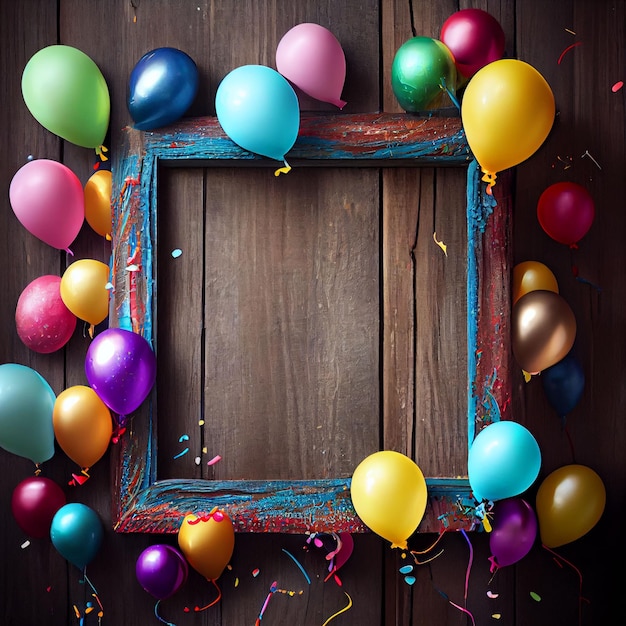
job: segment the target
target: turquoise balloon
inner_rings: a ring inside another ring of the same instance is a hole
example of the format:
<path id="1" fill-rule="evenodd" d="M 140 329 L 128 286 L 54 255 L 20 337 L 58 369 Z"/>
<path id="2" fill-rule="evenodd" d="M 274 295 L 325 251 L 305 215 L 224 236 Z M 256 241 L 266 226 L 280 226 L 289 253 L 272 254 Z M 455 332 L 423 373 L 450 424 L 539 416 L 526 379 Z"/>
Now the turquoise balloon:
<path id="1" fill-rule="evenodd" d="M 239 67 L 232 71 L 223 79 L 218 88 L 215 101 L 218 121 L 229 138 L 244 149 L 257 154 L 282 161 L 295 142 L 299 131 L 300 119 L 299 103 L 295 91 L 283 76 L 269 67 L 258 65 L 248 65 Z"/>
<path id="2" fill-rule="evenodd" d="M 468 473 L 470 485 L 476 499 L 496 501 L 521 494 L 533 484 L 539 474 L 541 463 L 541 455 L 539 447 L 533 435 L 521 424 L 511 421 L 500 421 L 488 425 L 481 430 L 475 438 L 470 448 L 468 458 Z"/>
<path id="3" fill-rule="evenodd" d="M 91 562 L 98 552 L 104 535 L 102 523 L 97 513 L 89 507 L 81 503 L 69 503 L 60 508 L 53 517 L 50 530 L 51 541 L 59 553 L 67 560 L 82 570 Z"/>
<path id="4" fill-rule="evenodd" d="M 100 70 L 94 61 L 83 52 L 70 46 L 60 45 L 51 45 L 40 50 L 32 56 L 26 65 L 22 75 L 22 92 L 25 103 L 33 117 L 46 129 L 64 139 L 79 146 L 99 149 L 103 142 L 109 125 L 110 111 L 110 98 L 107 84 Z"/>
<path id="5" fill-rule="evenodd" d="M 29 459 L 38 464 L 48 460 L 54 455 L 54 433 L 52 415 L 56 396 L 47 381 L 36 371 L 26 366 L 10 363 L 0 365 L 0 446 L 9 452 Z"/>

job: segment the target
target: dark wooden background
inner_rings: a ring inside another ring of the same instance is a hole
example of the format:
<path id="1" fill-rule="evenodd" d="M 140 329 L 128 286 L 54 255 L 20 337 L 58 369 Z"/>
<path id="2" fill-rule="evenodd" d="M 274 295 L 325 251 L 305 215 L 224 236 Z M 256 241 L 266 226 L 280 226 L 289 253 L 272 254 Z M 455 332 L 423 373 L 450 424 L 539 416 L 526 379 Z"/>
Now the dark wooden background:
<path id="1" fill-rule="evenodd" d="M 29 156 L 62 160 L 85 182 L 93 171 L 94 153 L 63 142 L 37 124 L 23 104 L 19 83 L 25 63 L 39 48 L 56 43 L 72 45 L 92 56 L 109 84 L 113 108 L 109 146 L 115 151 L 117 132 L 130 121 L 125 106 L 127 78 L 138 58 L 150 49 L 169 45 L 186 51 L 199 64 L 200 89 L 190 115 L 214 115 L 214 95 L 221 78 L 232 68 L 252 62 L 273 66 L 276 43 L 292 25 L 310 20 L 332 29 L 346 52 L 348 74 L 343 95 L 349 112 L 399 111 L 390 88 L 390 65 L 397 48 L 413 34 L 438 37 L 444 20 L 456 10 L 472 6 L 488 9 L 506 30 L 506 54 L 529 62 L 545 76 L 555 93 L 558 117 L 545 146 L 514 172 L 513 261 L 540 260 L 552 269 L 579 325 L 576 346 L 586 374 L 585 396 L 567 419 L 567 434 L 545 398 L 539 377 L 527 384 L 514 368 L 512 417 L 532 430 L 543 452 L 542 475 L 573 461 L 594 467 L 608 488 L 604 517 L 589 534 L 557 551 L 581 572 L 583 602 L 579 602 L 579 577 L 573 567 L 560 567 L 539 544 L 518 565 L 502 568 L 490 582 L 488 536 L 470 534 L 473 556 L 467 598 L 463 596 L 470 549 L 461 533 L 445 534 L 440 558 L 416 569 L 416 583 L 410 588 L 399 573 L 400 555 L 372 534 L 355 536 L 355 554 L 341 572 L 343 587 L 322 581 L 326 573 L 321 553 L 303 551 L 304 536 L 238 535 L 231 568 L 221 577 L 222 603 L 200 614 L 185 614 L 182 608 L 211 601 L 215 590 L 194 571 L 183 591 L 161 606 L 162 615 L 175 624 L 254 624 L 271 583 L 305 593 L 291 597 L 275 594 L 264 617 L 263 624 L 320 624 L 346 604 L 345 590 L 353 599 L 353 608 L 335 619 L 336 624 L 462 625 L 472 621 L 450 602 L 467 607 L 478 623 L 566 625 L 583 624 L 618 623 L 608 618 L 620 612 L 624 575 L 611 573 L 623 552 L 624 486 L 625 320 L 624 90 L 613 93 L 610 87 L 625 76 L 626 7 L 624 1 L 530 0 L 438 1 L 244 2 L 28 0 L 0 4 L 0 181 L 5 193 L 0 214 L 2 289 L 0 301 L 0 362 L 19 362 L 40 371 L 56 391 L 85 382 L 83 366 L 89 339 L 80 327 L 64 351 L 42 356 L 28 350 L 17 337 L 14 321 L 15 303 L 26 285 L 41 274 L 62 274 L 68 259 L 23 230 L 7 201 L 10 179 Z M 274 381 L 287 382 L 290 372 L 275 371 L 234 345 L 216 346 L 232 359 L 213 363 L 227 387 L 230 373 L 252 365 L 268 379 L 265 393 L 235 396 L 243 424 L 255 437 L 225 454 L 226 465 L 215 470 L 262 478 L 294 467 L 309 474 L 349 473 L 352 460 L 383 445 L 415 455 L 430 476 L 445 469 L 464 474 L 464 435 L 455 431 L 465 410 L 463 326 L 458 319 L 429 320 L 429 301 L 452 289 L 464 303 L 462 275 L 464 173 L 459 170 L 423 170 L 292 172 L 281 185 L 287 199 L 297 190 L 306 201 L 278 204 L 284 223 L 272 224 L 267 199 L 279 202 L 265 176 L 251 170 L 244 185 L 233 171 L 170 171 L 164 189 L 165 202 L 191 217 L 166 224 L 164 250 L 180 246 L 184 258 L 203 255 L 201 239 L 178 245 L 177 238 L 197 233 L 193 204 L 205 194 L 224 206 L 212 215 L 211 232 L 236 225 L 231 251 L 216 237 L 206 267 L 220 267 L 225 256 L 238 264 L 279 262 L 272 247 L 252 250 L 239 228 L 256 229 L 258 245 L 290 224 L 302 232 L 283 236 L 281 250 L 299 263 L 319 245 L 317 237 L 334 232 L 338 240 L 326 240 L 319 256 L 346 261 L 360 283 L 332 284 L 337 291 L 353 290 L 352 310 L 317 311 L 334 325 L 349 313 L 364 325 L 378 316 L 380 245 L 392 246 L 385 271 L 401 275 L 412 248 L 419 257 L 416 288 L 423 292 L 415 363 L 402 350 L 402 336 L 393 357 L 374 335 L 359 342 L 364 352 L 356 355 L 331 342 L 313 347 L 320 359 L 340 358 L 361 365 L 361 378 L 345 408 L 357 422 L 351 432 L 329 422 L 319 430 L 311 423 L 318 407 L 327 407 L 334 385 L 346 384 L 337 373 L 286 399 Z M 76 568 L 67 565 L 48 540 L 33 540 L 29 548 L 10 511 L 11 491 L 34 470 L 29 461 L 1 451 L 0 510 L 4 512 L 0 546 L 0 610 L 5 625 L 77 624 L 71 604 L 82 606 L 89 597 Z M 102 549 L 87 569 L 105 607 L 104 624 L 155 625 L 154 600 L 135 581 L 135 558 L 155 541 L 175 542 L 174 536 L 116 535 L 110 528 L 110 453 L 93 468 L 91 480 L 80 489 L 65 487 L 69 500 L 87 503 L 99 512 L 107 529 Z M 163 472 L 179 477 L 199 475 L 191 453 L 172 462 L 181 447 L 177 438 L 198 422 L 197 389 L 184 389 L 190 361 L 184 358 L 159 371 L 159 404 L 172 419 L 160 419 L 159 458 Z M 568 179 L 586 185 L 596 201 L 597 215 L 591 230 L 574 252 L 554 242 L 540 229 L 535 212 L 538 196 L 549 184 Z M 168 277 L 173 296 L 159 315 L 181 315 L 199 295 L 191 287 L 202 265 L 179 263 Z M 269 328 L 279 307 L 294 307 L 282 277 L 276 292 L 264 292 L 253 282 L 244 285 L 247 298 L 270 313 L 255 328 Z M 268 454 L 281 430 L 266 429 L 254 409 L 267 413 L 289 400 L 282 426 L 295 447 Z M 86 227 L 72 247 L 77 258 L 108 259 L 109 244 Z M 341 198 L 358 233 L 331 227 L 335 215 L 305 208 Z M 173 325 L 159 358 L 160 365 L 179 341 L 191 345 L 198 328 Z M 43 472 L 65 486 L 74 467 L 59 450 Z M 415 368 L 432 376 L 409 398 L 401 391 Z M 378 363 L 396 370 L 397 389 L 378 389 Z M 228 435 L 223 428 L 203 444 L 223 455 Z M 446 266 L 431 241 L 433 230 L 450 245 Z M 298 556 L 313 580 L 310 586 L 282 549 Z M 228 295 L 234 278 L 223 272 L 212 283 Z M 428 534 L 411 539 L 412 549 L 425 549 L 435 538 Z M 303 109 L 328 111 L 333 108 L 303 98 Z M 353 258 L 346 260 L 343 237 L 354 236 Z M 409 441 L 402 419 L 419 426 Z M 303 211 L 306 221 L 288 222 L 289 212 Z M 556 63 L 562 51 L 575 41 L 581 44 Z M 312 247 L 306 252 L 289 246 L 304 240 Z M 218 412 L 226 396 L 215 393 Z M 333 290 L 320 295 L 333 302 Z"/>

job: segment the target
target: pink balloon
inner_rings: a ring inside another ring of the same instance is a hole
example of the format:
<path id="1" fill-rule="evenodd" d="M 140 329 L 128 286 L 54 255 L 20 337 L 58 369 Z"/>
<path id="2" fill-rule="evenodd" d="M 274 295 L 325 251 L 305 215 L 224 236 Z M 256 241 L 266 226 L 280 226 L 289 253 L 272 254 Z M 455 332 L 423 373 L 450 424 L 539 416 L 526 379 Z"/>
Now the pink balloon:
<path id="1" fill-rule="evenodd" d="M 354 542 L 351 534 L 346 532 L 344 533 L 339 533 L 339 537 L 341 541 L 341 547 L 339 551 L 335 556 L 335 569 L 338 570 L 345 564 L 351 555 L 353 551 L 354 546 Z"/>
<path id="2" fill-rule="evenodd" d="M 12 208 L 18 219 L 29 232 L 52 247 L 69 251 L 69 245 L 73 242 L 81 228 L 84 220 L 84 194 L 82 184 L 76 175 L 66 166 L 56 161 L 45 159 L 37 159 L 27 163 L 16 172 L 10 184 L 9 195 Z"/>
<path id="3" fill-rule="evenodd" d="M 347 104 L 341 98 L 346 72 L 346 64 L 343 50 L 339 42 L 331 32 L 318 24 L 304 23 L 291 28 L 281 39 L 276 50 L 276 63 L 278 72 L 307 94 L 316 99 L 333 104 L 341 109 Z"/>
<path id="4" fill-rule="evenodd" d="M 15 315 L 16 327 L 18 335 L 24 344 L 33 351 L 46 354 L 54 352 L 64 346 L 72 336 L 77 324 L 77 318 L 66 306 L 61 298 L 60 289 L 61 277 L 52 275 L 44 275 L 32 281 L 22 292 L 18 300 Z"/>

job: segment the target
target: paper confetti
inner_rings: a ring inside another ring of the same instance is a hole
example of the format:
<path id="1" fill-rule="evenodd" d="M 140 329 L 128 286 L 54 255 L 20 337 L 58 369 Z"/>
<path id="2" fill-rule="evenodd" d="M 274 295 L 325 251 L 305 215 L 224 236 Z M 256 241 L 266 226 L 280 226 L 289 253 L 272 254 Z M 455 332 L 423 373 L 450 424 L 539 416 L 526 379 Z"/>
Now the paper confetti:
<path id="1" fill-rule="evenodd" d="M 219 455 L 217 455 L 207 462 L 208 467 L 209 466 L 211 466 L 215 464 L 220 461 L 222 457 Z"/>
<path id="2" fill-rule="evenodd" d="M 442 241 L 438 241 L 437 238 L 436 232 L 434 232 L 433 235 L 433 239 L 436 244 L 441 248 L 447 258 L 447 245 Z"/>
<path id="3" fill-rule="evenodd" d="M 533 591 L 530 592 L 530 597 L 537 602 L 540 602 L 541 600 L 541 596 L 535 592 Z"/>
<path id="4" fill-rule="evenodd" d="M 173 258 L 177 258 L 181 256 L 182 254 L 182 250 L 177 248 L 177 249 L 172 250 L 171 255 Z"/>
<path id="5" fill-rule="evenodd" d="M 613 93 L 617 93 L 623 87 L 624 83 L 623 81 L 617 81 L 612 87 L 611 89 Z"/>
<path id="6" fill-rule="evenodd" d="M 490 590 L 487 591 L 487 596 L 490 598 L 494 599 L 498 597 L 500 595 L 497 593 L 495 593 Z"/>

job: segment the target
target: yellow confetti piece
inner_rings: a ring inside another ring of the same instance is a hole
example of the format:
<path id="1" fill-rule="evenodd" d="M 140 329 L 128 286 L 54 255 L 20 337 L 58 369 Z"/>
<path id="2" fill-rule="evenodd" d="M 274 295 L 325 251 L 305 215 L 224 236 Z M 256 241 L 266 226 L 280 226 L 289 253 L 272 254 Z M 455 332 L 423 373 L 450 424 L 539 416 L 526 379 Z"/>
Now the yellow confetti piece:
<path id="1" fill-rule="evenodd" d="M 499 613 L 495 613 L 490 616 L 494 619 L 498 620 L 501 619 L 501 614 Z"/>
<path id="2" fill-rule="evenodd" d="M 485 530 L 488 533 L 492 532 L 492 528 L 491 524 L 487 515 L 485 515 L 482 520 L 482 523 Z"/>
<path id="3" fill-rule="evenodd" d="M 208 451 L 208 448 L 206 446 L 202 448 L 202 451 L 205 455 Z"/>
<path id="4" fill-rule="evenodd" d="M 531 379 L 532 375 L 528 372 L 524 370 L 522 370 L 524 380 L 527 384 Z"/>
<path id="5" fill-rule="evenodd" d="M 234 586 L 237 587 L 238 587 L 239 583 L 239 579 L 240 578 L 236 577 L 234 582 Z"/>
<path id="6" fill-rule="evenodd" d="M 198 426 L 203 426 L 205 424 L 205 420 L 204 419 L 200 419 L 202 420 L 199 420 L 198 424 L 200 425 Z"/>
<path id="7" fill-rule="evenodd" d="M 447 245 L 442 241 L 438 241 L 437 238 L 436 232 L 434 232 L 433 235 L 433 239 L 436 244 L 441 248 L 447 258 Z"/>

